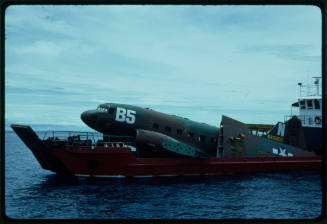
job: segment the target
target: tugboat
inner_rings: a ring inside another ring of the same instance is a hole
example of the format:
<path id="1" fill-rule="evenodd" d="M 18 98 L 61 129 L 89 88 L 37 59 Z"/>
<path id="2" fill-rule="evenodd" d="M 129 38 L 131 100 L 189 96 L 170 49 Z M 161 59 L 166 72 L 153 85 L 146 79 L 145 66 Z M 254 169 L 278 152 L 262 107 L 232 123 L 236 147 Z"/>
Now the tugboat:
<path id="1" fill-rule="evenodd" d="M 32 152 L 40 164 L 42 168 L 58 173 L 78 176 L 97 177 L 145 177 L 168 176 L 197 175 L 214 175 L 228 173 L 287 170 L 320 169 L 322 160 L 320 153 L 322 148 L 322 139 L 312 140 L 310 130 L 304 128 L 322 128 L 321 121 L 321 96 L 300 97 L 297 103 L 300 108 L 300 115 L 292 115 L 290 119 L 283 123 L 279 121 L 275 126 L 263 125 L 249 125 L 223 115 L 221 123 L 219 128 L 174 115 L 169 115 L 152 110 L 131 105 L 112 103 L 102 104 L 95 110 L 86 111 L 81 114 L 81 119 L 90 127 L 98 131 L 94 133 L 86 132 L 47 132 L 42 139 L 27 125 L 12 124 L 11 127 Z M 260 136 L 253 133 L 254 127 L 261 127 L 266 134 Z M 309 117 L 313 122 L 309 123 Z"/>
<path id="2" fill-rule="evenodd" d="M 286 115 L 284 118 L 284 123 L 279 122 L 277 126 L 269 131 L 267 137 L 287 144 L 296 145 L 302 148 L 310 151 L 314 151 L 317 155 L 321 155 L 323 146 L 322 131 L 322 98 L 319 92 L 319 79 L 322 77 L 312 77 L 316 80 L 314 82 L 316 89 L 315 93 L 311 93 L 309 85 L 304 86 L 300 83 L 298 83 L 300 90 L 300 95 L 297 102 L 293 103 L 291 109 L 291 115 Z M 302 88 L 307 87 L 307 92 L 306 96 L 302 96 Z M 297 113 L 293 115 L 293 108 L 295 107 L 299 108 Z M 289 136 L 288 134 L 293 132 L 293 136 Z"/>
<path id="3" fill-rule="evenodd" d="M 292 117 L 295 116 L 300 119 L 304 133 L 305 138 L 307 145 L 307 149 L 315 151 L 321 155 L 322 145 L 322 97 L 319 91 L 319 85 L 320 87 L 319 81 L 322 77 L 311 77 L 315 79 L 314 83 L 316 91 L 314 93 L 310 93 L 310 85 L 305 86 L 298 82 L 300 89 L 300 95 L 297 102 L 293 103 L 292 106 L 293 107 L 299 108 L 299 113 L 295 115 L 291 115 Z M 306 96 L 302 96 L 302 90 L 303 86 L 307 88 Z M 289 117 L 286 115 L 285 120 Z M 292 109 L 291 112 L 292 114 Z"/>

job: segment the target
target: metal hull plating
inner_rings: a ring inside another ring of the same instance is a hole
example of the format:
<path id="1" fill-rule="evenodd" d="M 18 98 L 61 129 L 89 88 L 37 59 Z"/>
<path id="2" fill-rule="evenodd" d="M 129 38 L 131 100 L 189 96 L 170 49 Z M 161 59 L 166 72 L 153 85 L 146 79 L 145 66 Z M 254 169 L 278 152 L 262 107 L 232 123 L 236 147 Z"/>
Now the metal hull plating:
<path id="1" fill-rule="evenodd" d="M 256 136 L 245 135 L 244 143 L 240 142 L 234 145 L 224 141 L 226 152 L 224 157 L 197 158 L 185 157 L 172 157 L 140 158 L 137 152 L 131 151 L 131 148 L 123 144 L 101 145 L 88 144 L 90 140 L 74 142 L 56 140 L 56 138 L 49 140 L 40 140 L 33 130 L 29 126 L 19 125 L 12 125 L 13 129 L 26 145 L 31 150 L 38 161 L 43 168 L 58 173 L 70 175 L 94 177 L 146 177 L 167 176 L 200 175 L 213 175 L 246 172 L 262 172 L 286 170 L 296 170 L 321 169 L 322 158 L 311 152 L 300 152 L 291 156 L 272 156 L 270 152 L 275 143 L 268 139 L 264 140 Z M 244 125 L 233 120 L 225 117 L 225 133 L 229 136 L 234 136 L 240 131 L 247 133 Z M 263 150 L 267 151 L 259 156 L 254 154 L 255 152 L 265 152 Z M 236 132 L 228 127 L 238 127 Z M 227 152 L 231 151 L 231 157 Z"/>
<path id="2" fill-rule="evenodd" d="M 133 152 L 128 148 L 111 148 L 99 147 L 92 150 L 86 147 L 64 147 L 62 148 L 56 148 L 52 150 L 52 154 L 61 161 L 69 172 L 66 173 L 78 176 L 97 177 L 147 177 L 166 176 L 213 175 L 247 172 L 262 172 L 286 170 L 296 170 L 321 169 L 321 157 L 317 156 L 311 157 L 258 157 L 221 159 L 217 158 L 206 159 L 186 158 L 136 158 Z"/>
<path id="3" fill-rule="evenodd" d="M 314 150 L 321 150 L 322 148 L 322 128 L 312 127 L 302 127 L 303 129 L 304 134 L 307 144 L 308 148 Z"/>

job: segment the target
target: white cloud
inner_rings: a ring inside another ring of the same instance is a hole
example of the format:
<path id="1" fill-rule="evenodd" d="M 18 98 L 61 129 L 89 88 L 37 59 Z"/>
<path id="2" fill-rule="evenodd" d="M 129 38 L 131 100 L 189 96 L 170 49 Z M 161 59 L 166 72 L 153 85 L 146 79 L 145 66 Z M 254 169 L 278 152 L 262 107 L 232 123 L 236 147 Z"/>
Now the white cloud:
<path id="1" fill-rule="evenodd" d="M 59 55 L 62 51 L 63 49 L 55 43 L 54 42 L 44 41 L 36 41 L 36 42 L 29 46 L 26 46 L 18 49 L 17 47 L 15 50 L 18 55 L 19 53 L 26 54 L 30 54 L 49 55 Z"/>
<path id="2" fill-rule="evenodd" d="M 15 54 L 30 54 L 42 56 L 62 56 L 63 53 L 68 53 L 75 52 L 76 54 L 83 55 L 87 55 L 91 54 L 95 52 L 95 49 L 91 47 L 86 44 L 83 44 L 79 41 L 52 41 L 42 40 L 38 40 L 31 44 L 32 45 L 27 45 L 16 47 L 7 50 L 11 50 L 15 51 Z"/>
<path id="3" fill-rule="evenodd" d="M 253 120 L 253 111 L 266 111 L 288 107 L 298 95 L 297 82 L 307 79 L 308 74 L 321 75 L 321 16 L 319 8 L 310 6 L 10 6 L 6 11 L 5 21 L 6 41 L 6 85 L 32 89 L 48 89 L 47 97 L 36 95 L 40 92 L 29 92 L 24 99 L 16 95 L 12 93 L 6 95 L 6 110 L 17 110 L 13 105 L 25 104 L 27 113 L 33 113 L 31 121 L 49 114 L 44 122 L 69 119 L 79 122 L 79 113 L 89 108 L 83 103 L 75 102 L 91 102 L 90 108 L 95 107 L 97 103 L 112 102 L 164 106 L 179 113 L 184 113 L 173 106 L 196 106 L 190 118 L 211 122 L 216 121 L 217 114 L 230 112 L 246 120 Z M 62 107 L 62 96 L 53 94 L 56 87 L 78 94 L 66 96 L 67 114 L 59 115 L 57 109 Z M 276 115 L 261 115 L 260 122 L 273 123 L 284 116 Z M 220 110 L 206 114 L 202 109 L 207 105 Z M 15 114 L 15 119 L 19 119 L 23 114 Z M 46 107 L 46 101 L 53 106 Z M 243 111 L 237 114 L 236 110 Z"/>

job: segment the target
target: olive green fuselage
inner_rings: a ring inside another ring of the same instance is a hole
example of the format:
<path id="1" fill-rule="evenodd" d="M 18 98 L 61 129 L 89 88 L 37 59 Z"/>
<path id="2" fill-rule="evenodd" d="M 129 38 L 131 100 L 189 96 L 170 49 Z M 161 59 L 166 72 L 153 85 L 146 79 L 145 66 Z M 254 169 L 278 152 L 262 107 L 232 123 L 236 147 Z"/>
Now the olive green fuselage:
<path id="1" fill-rule="evenodd" d="M 81 115 L 81 119 L 90 127 L 102 133 L 112 135 L 125 135 L 137 136 L 137 130 L 144 130 L 151 131 L 154 133 L 160 133 L 175 139 L 185 144 L 199 148 L 211 155 L 215 155 L 217 147 L 217 141 L 219 130 L 219 128 L 203 123 L 196 122 L 191 120 L 174 115 L 170 115 L 152 110 L 152 109 L 125 104 L 108 103 L 102 104 L 95 110 L 86 111 Z"/>

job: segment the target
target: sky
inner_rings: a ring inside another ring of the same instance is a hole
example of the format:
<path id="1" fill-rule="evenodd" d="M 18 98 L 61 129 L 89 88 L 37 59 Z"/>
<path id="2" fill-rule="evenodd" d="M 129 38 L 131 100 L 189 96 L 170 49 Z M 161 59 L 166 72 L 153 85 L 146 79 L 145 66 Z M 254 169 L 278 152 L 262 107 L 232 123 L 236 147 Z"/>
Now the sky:
<path id="1" fill-rule="evenodd" d="M 70 128 L 76 130 L 89 130 L 80 119 L 80 115 L 84 110 L 94 109 L 100 104 L 110 102 L 131 104 L 185 117 L 197 121 L 219 126 L 222 114 L 247 123 L 258 123 L 275 124 L 291 112 L 291 104 L 297 101 L 299 95 L 298 82 L 310 83 L 313 76 L 321 76 L 321 10 L 314 6 L 123 6 L 116 5 L 72 6 L 46 5 L 40 6 L 11 5 L 5 10 L 5 123 L 7 129 L 11 123 L 28 124 L 37 129 Z"/>

